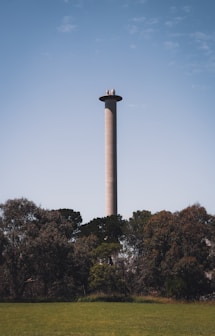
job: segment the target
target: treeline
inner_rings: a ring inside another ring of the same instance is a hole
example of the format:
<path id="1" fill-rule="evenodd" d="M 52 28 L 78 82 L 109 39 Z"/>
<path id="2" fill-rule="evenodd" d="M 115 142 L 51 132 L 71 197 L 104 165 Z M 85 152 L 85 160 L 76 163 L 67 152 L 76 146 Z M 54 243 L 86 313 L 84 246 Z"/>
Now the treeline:
<path id="1" fill-rule="evenodd" d="M 196 204 L 178 212 L 163 211 L 153 214 L 146 210 L 134 212 L 132 217 L 128 220 L 124 220 L 120 215 L 94 219 L 88 223 L 83 225 L 80 213 L 70 209 L 48 210 L 42 209 L 26 198 L 9 200 L 0 205 L 0 300 L 29 300 L 50 299 L 75 300 L 80 297 L 95 293 L 126 296 L 133 295 L 146 295 L 151 294 L 172 297 L 179 299 L 197 299 L 201 296 L 210 294 L 215 291 L 215 217 L 207 213 L 204 207 Z"/>

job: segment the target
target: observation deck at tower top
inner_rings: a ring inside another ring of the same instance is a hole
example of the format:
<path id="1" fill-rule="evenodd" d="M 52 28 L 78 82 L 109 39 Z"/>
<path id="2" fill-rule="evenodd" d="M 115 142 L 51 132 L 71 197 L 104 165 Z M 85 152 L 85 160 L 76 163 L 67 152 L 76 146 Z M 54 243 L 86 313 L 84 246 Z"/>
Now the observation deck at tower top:
<path id="1" fill-rule="evenodd" d="M 110 100 L 121 101 L 123 98 L 120 96 L 115 94 L 115 89 L 110 89 L 112 90 L 107 90 L 106 93 L 106 95 L 99 97 L 99 100 L 102 101 Z"/>

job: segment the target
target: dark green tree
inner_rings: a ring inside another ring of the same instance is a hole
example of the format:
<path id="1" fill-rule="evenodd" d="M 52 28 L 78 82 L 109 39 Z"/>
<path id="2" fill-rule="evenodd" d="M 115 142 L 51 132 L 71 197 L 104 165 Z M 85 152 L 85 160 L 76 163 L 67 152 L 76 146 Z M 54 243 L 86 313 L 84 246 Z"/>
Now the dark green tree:
<path id="1" fill-rule="evenodd" d="M 80 229 L 81 224 L 82 222 L 82 218 L 80 212 L 75 211 L 71 209 L 63 208 L 64 209 L 54 210 L 60 214 L 60 222 L 61 228 L 64 232 L 67 238 L 71 239 L 75 239 L 76 236 Z"/>
<path id="2" fill-rule="evenodd" d="M 21 199 L 9 200 L 0 206 L 1 214 L 0 220 L 1 230 L 1 234 L 7 242 L 1 255 L 3 256 L 2 275 L 0 280 L 3 284 L 7 283 L 7 290 L 3 290 L 8 296 L 16 298 L 21 298 L 25 296 L 36 296 L 40 295 L 49 296 L 71 296 L 74 291 L 73 263 L 73 248 L 74 230 L 76 232 L 81 221 L 80 214 L 68 209 L 66 211 L 46 210 L 42 209 L 26 199 L 22 198 Z"/>
<path id="3" fill-rule="evenodd" d="M 92 292 L 108 294 L 108 295 L 119 294 L 126 294 L 128 293 L 125 281 L 123 279 L 121 270 L 116 266 L 118 265 L 113 265 L 105 263 L 95 263 L 92 267 L 90 271 L 90 288 Z"/>
<path id="4" fill-rule="evenodd" d="M 78 234 L 79 238 L 80 237 L 88 236 L 92 234 L 97 237 L 99 243 L 105 242 L 109 243 L 110 242 L 118 243 L 123 235 L 122 227 L 123 229 L 124 222 L 121 216 L 119 215 L 111 215 L 113 216 L 109 216 L 102 218 L 97 218 L 84 225 L 80 226 L 80 231 Z"/>
<path id="5" fill-rule="evenodd" d="M 74 252 L 74 270 L 73 274 L 74 274 L 76 290 L 77 294 L 82 296 L 88 294 L 89 290 L 89 278 L 90 270 L 94 263 L 94 256 L 95 250 L 98 245 L 98 241 L 97 237 L 92 234 L 90 235 L 85 237 L 81 237 L 75 240 L 73 244 Z"/>
<path id="6" fill-rule="evenodd" d="M 39 208 L 32 202 L 22 198 L 20 199 L 9 200 L 4 204 L 0 204 L 1 216 L 1 229 L 7 241 L 6 249 L 4 251 L 4 276 L 2 280 L 3 282 L 8 284 L 8 294 L 13 297 L 18 298 L 22 297 L 26 282 L 29 276 L 26 253 L 25 254 L 27 242 L 28 231 L 32 224 L 38 221 Z"/>
<path id="7" fill-rule="evenodd" d="M 147 224 L 149 221 L 152 215 L 150 211 L 142 210 L 144 211 L 139 211 L 133 212 L 133 213 L 132 217 L 128 220 L 124 222 L 123 231 L 124 235 L 124 239 L 126 246 L 132 250 L 132 256 L 141 256 L 144 252 L 144 229 Z"/>
<path id="8" fill-rule="evenodd" d="M 124 278 L 131 293 L 136 293 L 138 292 L 142 294 L 144 292 L 143 283 L 141 279 L 143 274 L 143 267 L 144 245 L 144 229 L 147 224 L 152 216 L 151 212 L 144 210 L 140 211 L 133 212 L 132 217 L 128 220 L 124 222 L 123 231 L 124 235 L 124 239 L 123 244 L 124 249 L 121 260 L 121 267 L 123 270 Z"/>
<path id="9" fill-rule="evenodd" d="M 168 212 L 162 211 L 152 216 L 144 231 L 144 253 L 142 271 L 139 278 L 144 287 L 156 290 L 165 295 L 173 295 L 177 297 L 183 297 L 189 299 L 198 297 L 206 291 L 208 287 L 208 280 L 205 274 L 211 269 L 210 254 L 210 248 L 206 242 L 210 234 L 208 223 L 211 219 L 204 208 L 198 205 L 194 205 L 174 214 Z"/>
<path id="10" fill-rule="evenodd" d="M 71 270 L 73 267 L 73 248 L 72 244 L 68 242 L 67 237 L 62 234 L 51 222 L 50 224 L 43 228 L 37 238 L 34 239 L 28 249 L 28 253 L 31 260 L 31 273 L 33 278 L 39 285 L 38 289 L 42 292 L 36 293 L 46 297 L 64 297 L 71 298 L 74 293 L 74 279 Z"/>
<path id="11" fill-rule="evenodd" d="M 80 227 L 79 238 L 77 242 L 84 237 L 86 238 L 91 236 L 96 237 L 96 245 L 93 250 L 91 256 L 91 264 L 90 271 L 88 279 L 88 287 L 91 291 L 107 293 L 109 294 L 112 292 L 125 292 L 125 285 L 121 278 L 122 273 L 118 264 L 119 254 L 122 247 L 121 242 L 123 238 L 123 230 L 124 222 L 121 216 L 117 215 L 118 216 L 110 216 L 102 218 L 97 218 L 93 220 L 87 224 Z"/>
<path id="12" fill-rule="evenodd" d="M 128 290 L 123 275 L 123 270 L 119 261 L 119 254 L 122 246 L 118 243 L 110 243 L 104 242 L 99 245 L 94 251 L 93 255 L 94 263 L 90 270 L 89 284 L 91 291 L 97 292 L 101 292 L 107 294 L 127 294 Z"/>

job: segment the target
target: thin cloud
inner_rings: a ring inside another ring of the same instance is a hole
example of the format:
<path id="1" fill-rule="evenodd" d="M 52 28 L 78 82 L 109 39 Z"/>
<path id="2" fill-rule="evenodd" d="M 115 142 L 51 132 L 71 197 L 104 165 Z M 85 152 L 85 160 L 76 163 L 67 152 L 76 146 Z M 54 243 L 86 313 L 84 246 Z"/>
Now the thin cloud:
<path id="1" fill-rule="evenodd" d="M 205 40 L 204 41 L 209 39 L 208 35 L 207 35 L 204 33 L 199 31 L 194 33 L 192 33 L 191 36 L 192 37 L 196 40 L 199 41 Z"/>
<path id="2" fill-rule="evenodd" d="M 185 19 L 185 17 L 179 16 L 175 17 L 174 17 L 171 19 L 166 21 L 165 24 L 166 26 L 171 28 L 172 27 L 179 24 L 180 23 Z"/>
<path id="3" fill-rule="evenodd" d="M 130 48 L 132 49 L 136 49 L 136 44 L 130 44 Z"/>
<path id="4" fill-rule="evenodd" d="M 205 42 L 201 43 L 200 48 L 200 49 L 206 51 L 210 51 L 210 45 L 209 47 L 208 43 Z"/>
<path id="5" fill-rule="evenodd" d="M 177 7 L 175 6 L 171 6 L 170 8 L 170 12 L 175 14 L 177 11 Z"/>
<path id="6" fill-rule="evenodd" d="M 214 74 L 215 72 L 215 59 L 213 58 L 208 58 L 206 62 L 204 59 L 196 59 L 191 62 L 185 63 L 183 69 L 189 76 L 198 75 L 204 73 L 209 73 Z"/>
<path id="7" fill-rule="evenodd" d="M 215 36 L 214 32 L 213 34 L 207 34 L 203 32 L 198 31 L 198 32 L 191 33 L 190 36 L 196 40 L 198 42 L 207 41 L 211 41 L 215 42 Z"/>
<path id="8" fill-rule="evenodd" d="M 62 22 L 62 24 L 58 27 L 58 31 L 62 32 L 63 33 L 69 33 L 75 30 L 76 30 L 77 26 L 77 25 L 72 23 L 72 17 L 70 16 L 64 16 Z"/>
<path id="9" fill-rule="evenodd" d="M 141 36 L 145 39 L 150 39 L 152 34 L 156 31 L 155 30 L 151 28 L 145 28 L 147 29 L 143 29 L 141 32 Z"/>
<path id="10" fill-rule="evenodd" d="M 151 18 L 147 19 L 146 17 L 142 16 L 140 17 L 134 17 L 129 21 L 136 23 L 134 24 L 139 24 L 144 23 L 146 25 L 154 25 L 159 23 L 159 19 L 157 18 Z"/>
<path id="11" fill-rule="evenodd" d="M 189 14 L 191 11 L 191 7 L 187 5 L 183 7 L 182 10 L 187 14 Z"/>
<path id="12" fill-rule="evenodd" d="M 164 44 L 165 48 L 170 50 L 174 50 L 178 48 L 179 47 L 179 43 L 171 41 L 165 41 Z"/>
<path id="13" fill-rule="evenodd" d="M 124 1 L 123 5 L 122 3 L 122 8 L 128 8 L 133 5 L 135 4 L 138 5 L 144 5 L 149 1 L 147 0 L 136 0 L 134 3 L 134 0 L 126 0 L 128 1 Z"/>
<path id="14" fill-rule="evenodd" d="M 137 23 L 143 22 L 147 19 L 143 16 L 141 17 L 135 17 L 131 19 L 131 21 Z"/>
<path id="15" fill-rule="evenodd" d="M 128 25 L 127 27 L 129 34 L 134 35 L 132 34 L 136 34 L 139 30 L 137 26 L 138 25 Z"/>
<path id="16" fill-rule="evenodd" d="M 178 33 L 171 33 L 168 35 L 174 38 L 186 38 L 187 36 L 187 34 L 185 33 L 180 33 L 176 32 Z"/>
<path id="17" fill-rule="evenodd" d="M 142 16 L 138 17 L 134 17 L 130 19 L 131 25 L 130 23 L 127 27 L 127 29 L 130 35 L 136 34 L 138 33 L 145 38 L 149 38 L 151 34 L 155 32 L 154 26 L 158 24 L 159 23 L 159 19 L 157 18 L 151 18 L 147 19 L 146 17 Z"/>
<path id="18" fill-rule="evenodd" d="M 211 61 L 210 59 L 207 65 L 206 63 L 206 70 L 211 73 L 215 73 L 215 59 L 211 59 Z"/>
<path id="19" fill-rule="evenodd" d="M 211 53 L 214 47 L 215 39 L 215 35 L 214 33 L 210 34 L 207 34 L 203 32 L 197 31 L 199 32 L 197 32 L 190 34 L 190 38 L 192 39 L 199 49 L 208 53 Z"/>
<path id="20" fill-rule="evenodd" d="M 172 6 L 170 7 L 170 11 L 172 14 L 176 14 L 176 13 L 181 11 L 187 14 L 189 14 L 191 11 L 191 6 L 187 5 L 182 6 L 184 7 L 180 7 Z"/>
<path id="21" fill-rule="evenodd" d="M 78 8 L 83 8 L 84 6 L 83 1 L 81 0 L 77 0 L 76 4 L 74 6 Z"/>
<path id="22" fill-rule="evenodd" d="M 152 18 L 146 21 L 148 22 L 145 22 L 149 25 L 155 25 L 159 23 L 159 19 L 157 18 Z"/>
<path id="23" fill-rule="evenodd" d="M 83 0 L 76 0 L 76 2 L 73 1 L 75 0 L 64 0 L 62 1 L 66 4 L 73 4 L 74 7 L 79 8 L 83 8 Z"/>
<path id="24" fill-rule="evenodd" d="M 148 0 L 138 0 L 137 3 L 138 4 L 146 4 Z"/>

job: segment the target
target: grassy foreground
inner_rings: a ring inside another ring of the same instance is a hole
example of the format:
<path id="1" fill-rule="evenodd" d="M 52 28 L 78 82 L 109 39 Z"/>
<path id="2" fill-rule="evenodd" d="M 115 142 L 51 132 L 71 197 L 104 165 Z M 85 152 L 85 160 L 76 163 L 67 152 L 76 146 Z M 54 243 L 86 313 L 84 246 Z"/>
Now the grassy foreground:
<path id="1" fill-rule="evenodd" d="M 0 335 L 5 336 L 108 336 L 192 336 L 215 336 L 215 304 L 178 304 L 174 303 L 170 304 L 148 303 L 113 303 L 97 302 L 89 303 L 80 302 L 76 303 L 0 303 Z"/>

